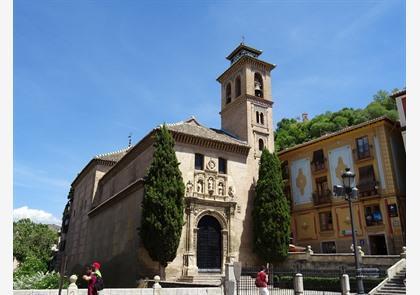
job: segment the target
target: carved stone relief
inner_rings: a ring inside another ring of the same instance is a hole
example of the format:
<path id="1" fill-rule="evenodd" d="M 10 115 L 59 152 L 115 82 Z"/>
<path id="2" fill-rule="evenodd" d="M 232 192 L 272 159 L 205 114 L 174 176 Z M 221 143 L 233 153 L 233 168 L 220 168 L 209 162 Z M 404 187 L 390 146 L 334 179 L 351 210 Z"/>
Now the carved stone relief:
<path id="1" fill-rule="evenodd" d="M 225 186 L 223 182 L 219 182 L 218 185 L 218 195 L 222 196 L 225 195 Z"/>
<path id="2" fill-rule="evenodd" d="M 229 186 L 229 188 L 228 195 L 232 198 L 236 197 L 235 196 L 235 190 L 233 186 Z"/>
<path id="3" fill-rule="evenodd" d="M 216 164 L 214 160 L 209 160 L 206 166 L 207 169 L 213 171 L 215 170 L 216 166 Z"/>
<path id="4" fill-rule="evenodd" d="M 199 179 L 197 180 L 196 191 L 199 193 L 204 193 L 204 183 L 203 179 Z"/>
<path id="5" fill-rule="evenodd" d="M 214 179 L 213 177 L 209 177 L 207 182 L 208 184 L 208 193 L 211 195 L 213 195 L 214 191 Z"/>
<path id="6" fill-rule="evenodd" d="M 189 180 L 186 185 L 186 194 L 187 196 L 191 196 L 193 192 L 193 183 Z"/>
<path id="7" fill-rule="evenodd" d="M 188 181 L 186 184 L 186 196 L 198 196 L 195 194 L 199 194 L 198 197 L 206 198 L 206 195 L 215 197 L 215 199 L 226 200 L 227 194 L 232 198 L 234 194 L 234 190 L 233 186 L 229 186 L 229 192 L 226 192 L 227 184 L 227 176 L 212 172 L 197 172 L 194 176 L 194 181 Z"/>

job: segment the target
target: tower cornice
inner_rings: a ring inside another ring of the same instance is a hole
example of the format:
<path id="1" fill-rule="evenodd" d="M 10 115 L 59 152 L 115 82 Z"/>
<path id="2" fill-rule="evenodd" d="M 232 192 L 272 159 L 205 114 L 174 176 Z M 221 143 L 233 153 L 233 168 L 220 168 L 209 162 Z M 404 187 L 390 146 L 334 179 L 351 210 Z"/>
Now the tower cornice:
<path id="1" fill-rule="evenodd" d="M 265 70 L 270 71 L 276 67 L 276 65 L 264 61 L 250 56 L 244 55 L 246 56 L 243 56 L 234 63 L 216 79 L 218 82 L 223 83 L 225 78 L 242 66 L 243 64 L 248 63 L 252 65 L 261 66 L 265 69 Z"/>
<path id="2" fill-rule="evenodd" d="M 247 94 L 244 94 L 237 98 L 236 98 L 230 103 L 223 108 L 223 109 L 218 113 L 222 115 L 223 113 L 227 112 L 231 109 L 236 107 L 240 104 L 249 101 L 257 105 L 264 107 L 271 107 L 275 103 L 272 101 L 270 101 L 263 98 Z"/>

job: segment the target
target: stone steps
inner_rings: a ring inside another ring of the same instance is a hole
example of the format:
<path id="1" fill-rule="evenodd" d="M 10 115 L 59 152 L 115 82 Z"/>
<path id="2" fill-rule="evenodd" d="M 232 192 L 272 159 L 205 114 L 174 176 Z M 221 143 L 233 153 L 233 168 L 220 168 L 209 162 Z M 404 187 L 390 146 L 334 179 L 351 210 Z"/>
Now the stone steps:
<path id="1" fill-rule="evenodd" d="M 188 277 L 184 277 L 178 280 L 180 282 L 190 283 L 195 284 L 207 285 L 216 286 L 220 286 L 222 281 L 224 277 L 224 275 L 220 274 L 202 274 L 198 273 L 200 274 L 194 276 Z"/>
<path id="2" fill-rule="evenodd" d="M 404 268 L 393 277 L 388 280 L 379 290 L 374 293 L 376 295 L 387 295 L 402 294 L 406 294 L 406 288 L 404 284 L 404 280 L 406 277 L 406 272 L 405 268 Z"/>

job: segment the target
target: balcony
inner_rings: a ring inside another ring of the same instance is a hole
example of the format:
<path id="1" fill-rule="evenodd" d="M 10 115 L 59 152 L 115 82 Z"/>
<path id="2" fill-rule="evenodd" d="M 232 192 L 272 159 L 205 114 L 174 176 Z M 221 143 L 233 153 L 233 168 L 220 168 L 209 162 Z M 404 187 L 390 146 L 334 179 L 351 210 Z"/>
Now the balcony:
<path id="1" fill-rule="evenodd" d="M 372 180 L 368 181 L 363 181 L 363 179 L 362 179 L 357 186 L 358 190 L 358 195 L 361 197 L 373 196 L 378 194 L 378 188 L 379 182 L 377 181 Z"/>
<path id="2" fill-rule="evenodd" d="M 314 205 L 318 205 L 327 204 L 332 202 L 332 194 L 330 190 L 329 189 L 320 193 L 316 192 L 312 193 L 312 196 Z"/>
<path id="3" fill-rule="evenodd" d="M 371 145 L 368 146 L 370 147 L 366 150 L 362 152 L 360 152 L 356 149 L 354 149 L 352 150 L 354 159 L 356 162 L 367 160 L 369 160 L 373 159 L 373 146 Z"/>
<path id="4" fill-rule="evenodd" d="M 311 169 L 313 173 L 316 173 L 325 172 L 327 168 L 326 161 L 325 157 L 323 160 L 313 161 L 311 163 Z"/>

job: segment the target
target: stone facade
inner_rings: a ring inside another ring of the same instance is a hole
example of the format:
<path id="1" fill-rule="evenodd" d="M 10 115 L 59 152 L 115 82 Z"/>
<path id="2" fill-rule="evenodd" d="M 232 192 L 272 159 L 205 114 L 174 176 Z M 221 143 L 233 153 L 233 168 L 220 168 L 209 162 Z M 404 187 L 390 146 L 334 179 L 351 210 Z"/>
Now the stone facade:
<path id="1" fill-rule="evenodd" d="M 349 252 L 352 241 L 348 202 L 344 198 L 333 195 L 333 186 L 341 183 L 341 174 L 347 165 L 356 175 L 355 182 L 359 189 L 358 200 L 353 204 L 356 232 L 356 238 L 366 254 L 399 254 L 404 244 L 404 234 L 405 214 L 401 214 L 400 200 L 405 200 L 405 154 L 399 126 L 384 116 L 319 138 L 279 152 L 280 158 L 283 162 L 287 182 L 286 189 L 292 204 L 292 228 L 294 243 L 301 246 L 310 245 L 315 252 L 333 252 L 342 253 Z"/>
<path id="2" fill-rule="evenodd" d="M 181 122 L 167 125 L 175 140 L 175 150 L 186 188 L 185 197 L 186 204 L 185 221 L 176 257 L 164 270 L 166 280 L 194 281 L 206 275 L 223 276 L 225 263 L 241 260 L 254 265 L 260 262 L 252 250 L 252 230 L 251 213 L 261 151 L 265 147 L 274 152 L 270 72 L 275 66 L 257 58 L 262 52 L 241 43 L 228 58 L 231 62 L 230 67 L 217 79 L 221 84 L 221 130 L 204 127 L 194 118 Z M 162 272 L 157 262 L 151 260 L 138 234 L 142 214 L 141 205 L 143 197 L 143 180 L 153 156 L 154 129 L 134 146 L 117 152 L 98 156 L 87 165 L 73 182 L 74 196 L 71 202 L 71 213 L 68 231 L 62 234 L 63 246 L 59 255 L 67 262 L 67 272 L 81 274 L 84 265 L 95 260 L 100 261 L 108 287 L 128 287 L 137 285 L 137 280 Z M 197 248 L 202 234 L 200 222 L 204 217 L 215 220 L 220 227 L 220 245 L 216 245 L 220 255 L 219 267 L 208 269 L 199 266 Z M 197 167 L 197 160 L 202 157 L 202 167 Z"/>

